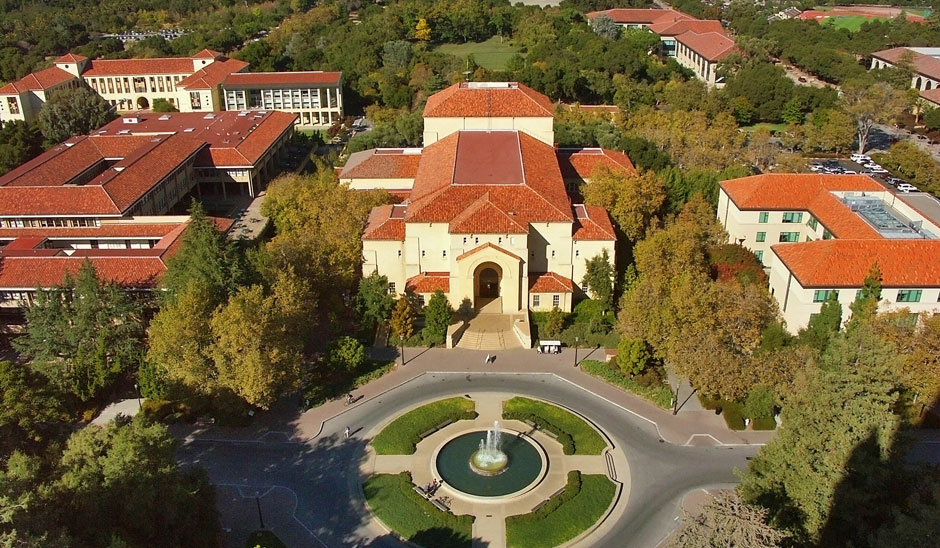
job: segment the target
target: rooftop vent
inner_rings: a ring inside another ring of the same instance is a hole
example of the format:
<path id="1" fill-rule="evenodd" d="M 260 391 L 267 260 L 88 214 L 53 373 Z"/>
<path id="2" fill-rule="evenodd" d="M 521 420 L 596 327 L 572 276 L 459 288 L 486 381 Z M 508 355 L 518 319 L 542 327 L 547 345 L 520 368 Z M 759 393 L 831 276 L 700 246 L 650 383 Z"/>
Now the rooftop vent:
<path id="1" fill-rule="evenodd" d="M 127 129 L 123 129 L 117 132 L 120 135 L 129 135 L 131 132 L 131 130 Z"/>
<path id="2" fill-rule="evenodd" d="M 215 114 L 213 113 L 207 113 L 204 117 L 204 119 L 213 119 L 215 118 Z"/>
<path id="3" fill-rule="evenodd" d="M 164 114 L 159 117 L 159 120 L 164 121 L 170 120 L 171 118 L 172 117 L 168 114 Z"/>
<path id="4" fill-rule="evenodd" d="M 126 116 L 122 119 L 124 124 L 136 124 L 140 122 L 140 118 L 137 116 Z"/>
<path id="5" fill-rule="evenodd" d="M 194 128 L 185 128 L 183 131 L 186 133 L 192 133 L 194 130 Z"/>

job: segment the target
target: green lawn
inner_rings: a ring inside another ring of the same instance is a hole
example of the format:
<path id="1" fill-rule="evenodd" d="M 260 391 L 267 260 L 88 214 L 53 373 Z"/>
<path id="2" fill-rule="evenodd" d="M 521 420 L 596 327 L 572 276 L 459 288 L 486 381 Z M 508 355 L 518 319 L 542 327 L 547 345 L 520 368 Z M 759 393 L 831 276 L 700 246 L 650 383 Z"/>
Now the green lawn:
<path id="1" fill-rule="evenodd" d="M 480 43 L 471 42 L 460 44 L 451 43 L 438 46 L 435 50 L 444 53 L 464 58 L 472 54 L 477 65 L 492 70 L 505 70 L 507 61 L 520 50 L 511 44 L 511 40 L 507 38 L 501 39 L 497 36 Z"/>
<path id="2" fill-rule="evenodd" d="M 571 540 L 596 523 L 608 508 L 616 492 L 615 485 L 602 475 L 582 475 L 580 490 L 574 497 L 569 499 L 547 514 L 536 513 L 510 517 L 506 519 L 507 544 L 511 548 L 551 548 Z M 572 484 L 569 478 L 569 489 Z"/>
<path id="3" fill-rule="evenodd" d="M 558 439 L 565 449 L 565 454 L 592 455 L 600 455 L 607 445 L 603 438 L 594 428 L 579 417 L 557 406 L 531 399 L 517 396 L 505 402 L 503 408 L 503 418 L 521 420 L 528 417 L 545 429 L 559 434 Z M 569 438 L 574 447 L 567 447 Z"/>
<path id="4" fill-rule="evenodd" d="M 430 548 L 445 547 L 471 546 L 473 516 L 466 515 L 456 516 L 440 511 L 424 498 L 412 490 L 412 480 L 409 473 L 404 472 L 396 475 L 386 474 L 372 476 L 363 486 L 365 497 L 371 509 L 383 523 L 409 541 Z"/>
<path id="5" fill-rule="evenodd" d="M 605 363 L 594 360 L 585 360 L 579 364 L 582 370 L 607 382 L 617 387 L 646 399 L 664 409 L 669 409 L 672 405 L 673 394 L 670 388 L 664 385 L 652 386 L 644 386 Z"/>
<path id="6" fill-rule="evenodd" d="M 833 16 L 826 19 L 823 24 L 839 29 L 846 29 L 852 32 L 858 32 L 863 23 L 867 21 L 883 21 L 887 19 L 877 17 L 873 18 L 869 18 L 860 15 L 854 16 L 847 15 L 845 16 Z"/>
<path id="7" fill-rule="evenodd" d="M 384 455 L 390 455 L 413 454 L 422 434 L 448 420 L 467 420 L 477 417 L 474 401 L 461 397 L 454 397 L 433 402 L 408 412 L 393 421 L 380 432 L 371 443 L 377 454 Z"/>
<path id="8" fill-rule="evenodd" d="M 250 534 L 246 543 L 246 548 L 286 548 L 286 546 L 273 532 L 266 530 L 259 530 L 253 532 Z"/>
<path id="9" fill-rule="evenodd" d="M 784 131 L 787 125 L 786 123 L 768 123 L 759 123 L 748 126 L 742 126 L 740 129 L 750 132 L 758 129 L 763 128 L 769 129 L 772 134 L 778 133 Z"/>

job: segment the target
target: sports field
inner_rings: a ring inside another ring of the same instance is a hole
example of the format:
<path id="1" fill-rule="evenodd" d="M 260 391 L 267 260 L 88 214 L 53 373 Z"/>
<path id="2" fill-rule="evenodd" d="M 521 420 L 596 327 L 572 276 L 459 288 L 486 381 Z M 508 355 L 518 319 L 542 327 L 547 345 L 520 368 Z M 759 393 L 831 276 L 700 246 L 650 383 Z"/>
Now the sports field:
<path id="1" fill-rule="evenodd" d="M 504 70 L 509 59 L 519 51 L 508 38 L 501 39 L 497 36 L 484 41 L 476 43 L 472 42 L 460 44 L 444 44 L 437 47 L 436 51 L 464 58 L 472 54 L 477 65 L 492 70 Z"/>

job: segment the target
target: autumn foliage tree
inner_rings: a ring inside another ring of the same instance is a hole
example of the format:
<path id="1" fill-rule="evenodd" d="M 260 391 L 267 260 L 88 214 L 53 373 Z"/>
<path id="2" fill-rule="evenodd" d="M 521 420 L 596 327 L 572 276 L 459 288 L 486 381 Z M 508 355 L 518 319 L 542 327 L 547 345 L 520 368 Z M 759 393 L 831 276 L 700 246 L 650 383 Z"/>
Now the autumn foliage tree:
<path id="1" fill-rule="evenodd" d="M 581 188 L 586 204 L 601 206 L 607 210 L 616 224 L 629 240 L 634 242 L 644 238 L 666 198 L 664 183 L 655 172 L 649 171 L 639 174 L 627 174 L 621 171 L 612 170 L 600 165 L 592 173 L 590 181 Z"/>

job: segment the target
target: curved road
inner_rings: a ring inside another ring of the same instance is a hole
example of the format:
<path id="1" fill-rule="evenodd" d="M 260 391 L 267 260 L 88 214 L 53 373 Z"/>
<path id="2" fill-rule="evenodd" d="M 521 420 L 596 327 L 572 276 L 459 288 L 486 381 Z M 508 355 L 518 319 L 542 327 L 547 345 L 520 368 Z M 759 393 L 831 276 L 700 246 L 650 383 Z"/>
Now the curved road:
<path id="1" fill-rule="evenodd" d="M 255 496 L 262 497 L 264 518 L 291 547 L 400 547 L 404 545 L 390 535 L 377 535 L 358 494 L 356 471 L 365 454 L 366 432 L 421 401 L 454 395 L 495 392 L 525 395 L 552 401 L 577 410 L 604 430 L 630 463 L 630 480 L 627 506 L 620 519 L 592 538 L 591 545 L 630 548 L 653 548 L 675 527 L 682 496 L 697 488 L 729 485 L 738 482 L 733 469 L 745 469 L 747 458 L 756 454 L 758 447 L 680 447 L 661 441 L 655 425 L 552 374 L 511 374 L 489 373 L 469 374 L 429 373 L 354 407 L 327 421 L 318 437 L 306 443 L 284 442 L 281 434 L 269 433 L 262 443 L 204 439 L 189 440 L 180 448 L 179 457 L 182 463 L 206 468 L 213 483 L 248 502 L 252 511 L 233 512 L 222 503 L 223 527 L 246 530 L 256 528 L 258 517 L 254 510 Z M 354 433 L 350 440 L 343 440 L 343 430 L 348 424 Z"/>

